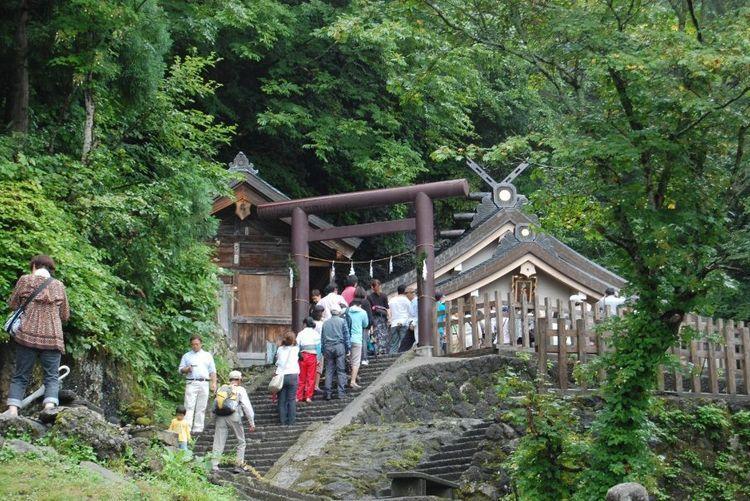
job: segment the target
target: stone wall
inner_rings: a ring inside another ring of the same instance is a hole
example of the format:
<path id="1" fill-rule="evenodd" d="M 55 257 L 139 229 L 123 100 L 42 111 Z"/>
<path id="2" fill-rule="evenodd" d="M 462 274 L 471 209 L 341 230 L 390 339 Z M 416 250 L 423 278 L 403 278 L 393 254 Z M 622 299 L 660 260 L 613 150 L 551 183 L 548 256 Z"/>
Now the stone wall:
<path id="1" fill-rule="evenodd" d="M 70 366 L 71 372 L 63 382 L 61 389 L 71 390 L 78 396 L 92 403 L 101 408 L 106 416 L 114 418 L 120 409 L 122 402 L 130 402 L 133 398 L 136 385 L 133 375 L 111 360 L 101 356 L 92 356 L 79 359 L 75 359 L 69 355 L 64 355 L 60 364 Z M 10 343 L 2 347 L 0 359 L 0 402 L 4 403 L 7 398 L 11 377 L 15 366 L 13 345 Z M 42 382 L 41 368 L 38 363 L 32 374 L 32 380 L 27 389 L 27 396 L 41 386 Z"/>
<path id="2" fill-rule="evenodd" d="M 61 364 L 70 367 L 71 372 L 63 382 L 61 389 L 73 391 L 77 396 L 97 406 L 108 419 L 117 420 L 120 411 L 127 405 L 139 397 L 137 377 L 126 364 L 119 363 L 103 355 L 90 353 L 79 359 L 67 354 L 62 357 Z M 11 379 L 15 364 L 15 352 L 12 342 L 0 344 L 0 405 L 2 409 L 7 398 Z M 210 351 L 227 360 L 232 368 L 237 364 L 236 355 L 231 351 L 225 336 L 219 336 Z M 41 366 L 37 364 L 32 374 L 32 380 L 27 389 L 27 396 L 42 385 Z M 175 347 L 175 372 L 180 358 L 189 348 L 186 341 L 186 346 Z M 220 374 L 220 378 L 226 378 L 227 374 Z"/>
<path id="3" fill-rule="evenodd" d="M 442 417 L 451 418 L 468 418 L 491 419 L 494 415 L 494 411 L 500 403 L 495 388 L 498 371 L 507 367 L 528 378 L 533 379 L 535 375 L 535 365 L 513 356 L 490 355 L 467 359 L 458 359 L 454 362 L 437 364 L 416 368 L 398 377 L 396 381 L 377 392 L 370 404 L 365 406 L 354 422 L 366 424 L 375 424 L 396 422 L 427 421 Z"/>

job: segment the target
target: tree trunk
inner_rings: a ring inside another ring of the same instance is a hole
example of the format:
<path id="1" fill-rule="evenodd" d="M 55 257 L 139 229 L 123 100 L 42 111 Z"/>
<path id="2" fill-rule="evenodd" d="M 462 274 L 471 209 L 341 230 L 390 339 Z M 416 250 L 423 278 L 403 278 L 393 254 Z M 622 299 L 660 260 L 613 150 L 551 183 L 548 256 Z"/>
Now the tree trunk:
<path id="1" fill-rule="evenodd" d="M 10 99 L 7 105 L 9 121 L 12 131 L 26 133 L 29 125 L 29 87 L 28 64 L 28 44 L 27 27 L 29 15 L 29 9 L 28 0 L 21 0 L 19 7 L 19 17 L 14 39 L 14 60 L 15 72 Z"/>
<path id="2" fill-rule="evenodd" d="M 95 103 L 93 90 L 91 87 L 91 74 L 87 78 L 87 84 L 84 90 L 84 95 L 85 117 L 82 153 L 82 160 L 85 160 L 92 148 L 93 143 L 94 129 Z"/>

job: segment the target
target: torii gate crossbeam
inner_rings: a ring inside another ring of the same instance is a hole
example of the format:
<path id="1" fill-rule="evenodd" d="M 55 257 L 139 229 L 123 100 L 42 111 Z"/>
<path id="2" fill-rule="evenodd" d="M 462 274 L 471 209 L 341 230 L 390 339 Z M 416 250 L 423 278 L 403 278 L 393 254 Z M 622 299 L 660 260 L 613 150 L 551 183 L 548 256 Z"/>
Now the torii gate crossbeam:
<path id="1" fill-rule="evenodd" d="M 299 330 L 309 309 L 309 242 L 356 236 L 360 237 L 395 232 L 416 230 L 417 256 L 424 256 L 427 276 L 422 280 L 422 274 L 417 270 L 418 298 L 418 324 L 421 332 L 428 333 L 431 340 L 435 330 L 433 314 L 435 301 L 434 272 L 434 243 L 433 200 L 459 196 L 468 197 L 469 185 L 465 179 L 452 180 L 409 186 L 316 197 L 263 204 L 257 207 L 258 218 L 265 219 L 292 217 L 291 254 L 298 271 L 293 291 L 292 310 L 292 329 Z M 415 207 L 415 218 L 384 222 L 371 223 L 319 230 L 310 229 L 308 215 L 386 206 L 399 203 L 413 203 Z"/>

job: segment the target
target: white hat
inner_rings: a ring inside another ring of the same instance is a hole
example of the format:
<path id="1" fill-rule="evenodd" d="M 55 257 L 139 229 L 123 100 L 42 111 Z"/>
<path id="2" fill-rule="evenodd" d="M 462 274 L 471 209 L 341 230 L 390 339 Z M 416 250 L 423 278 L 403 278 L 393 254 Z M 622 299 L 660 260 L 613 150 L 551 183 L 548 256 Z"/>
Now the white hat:
<path id="1" fill-rule="evenodd" d="M 241 380 L 242 378 L 242 374 L 239 370 L 234 370 L 229 373 L 228 378 L 230 380 Z"/>

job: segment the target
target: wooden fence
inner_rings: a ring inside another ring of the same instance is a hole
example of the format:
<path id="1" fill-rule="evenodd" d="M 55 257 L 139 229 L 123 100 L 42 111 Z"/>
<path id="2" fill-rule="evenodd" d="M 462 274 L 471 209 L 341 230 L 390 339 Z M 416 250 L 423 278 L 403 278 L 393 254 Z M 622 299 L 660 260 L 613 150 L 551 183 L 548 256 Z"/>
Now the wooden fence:
<path id="1" fill-rule="evenodd" d="M 492 347 L 501 350 L 537 352 L 539 371 L 549 373 L 551 365 L 559 388 L 566 389 L 573 384 L 571 373 L 574 366 L 612 349 L 607 340 L 611 335 L 601 324 L 612 315 L 623 316 L 627 312 L 621 308 L 616 311 L 601 311 L 598 305 L 592 306 L 586 303 L 535 298 L 531 301 L 513 301 L 510 295 L 501 299 L 497 293 L 492 298 L 487 295 L 465 301 L 461 298 L 445 302 L 445 311 L 435 311 L 434 353 L 437 357 Z M 740 322 L 687 315 L 682 328 L 692 327 L 699 335 L 688 343 L 680 343 L 670 349 L 675 363 L 659 369 L 657 376 L 657 388 L 662 391 L 709 395 L 750 395 L 750 325 Z M 596 381 L 601 381 L 607 376 L 600 370 Z"/>

